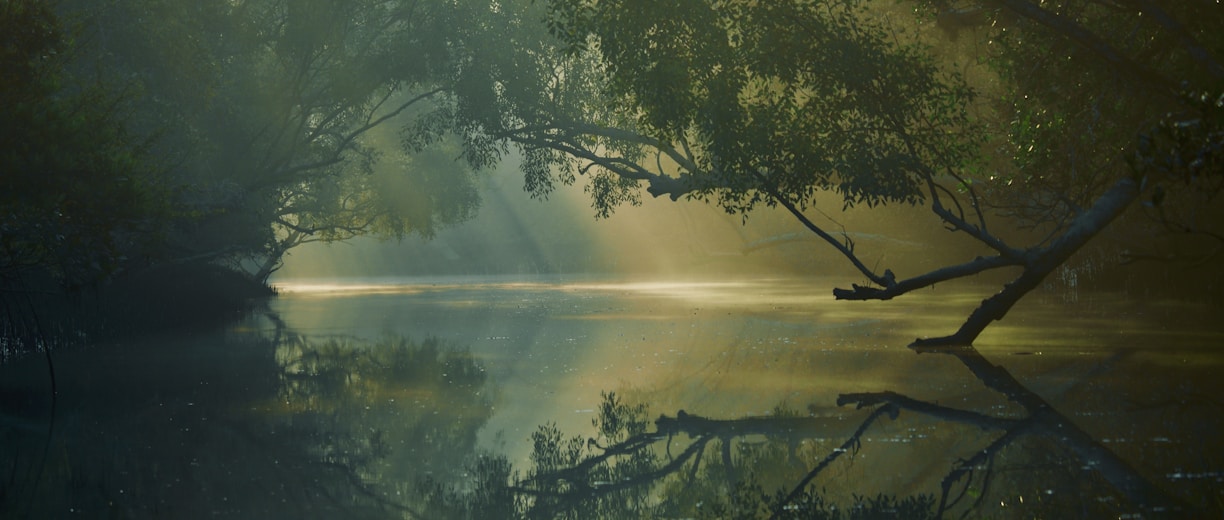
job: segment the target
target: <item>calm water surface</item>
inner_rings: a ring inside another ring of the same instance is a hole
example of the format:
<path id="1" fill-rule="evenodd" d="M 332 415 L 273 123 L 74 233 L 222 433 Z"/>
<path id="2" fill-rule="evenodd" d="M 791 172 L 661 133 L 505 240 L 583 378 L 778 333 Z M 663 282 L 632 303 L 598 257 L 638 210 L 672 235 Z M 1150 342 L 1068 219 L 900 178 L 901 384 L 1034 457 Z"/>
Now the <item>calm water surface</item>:
<path id="1" fill-rule="evenodd" d="M 6 401 L 0 426 L 0 456 L 7 474 L 0 512 L 34 516 L 199 517 L 423 517 L 447 510 L 441 497 L 464 503 L 480 477 L 475 455 L 499 456 L 523 476 L 538 460 L 532 435 L 546 424 L 595 446 L 606 442 L 592 425 L 608 391 L 627 404 L 643 405 L 642 417 L 683 414 L 715 419 L 803 417 L 806 425 L 780 445 L 785 457 L 768 455 L 776 438 L 760 433 L 720 437 L 736 450 L 680 472 L 693 480 L 734 458 L 735 480 L 788 488 L 853 434 L 870 411 L 837 406 L 839 394 L 890 391 L 926 402 L 1001 418 L 1020 418 L 1024 410 L 988 388 L 951 355 L 916 354 L 905 346 L 916 337 L 950 334 L 992 287 L 948 286 L 887 302 L 837 302 L 830 295 L 833 280 L 730 280 L 683 282 L 627 282 L 577 278 L 283 280 L 280 298 L 227 329 L 63 351 L 54 358 L 60 398 L 52 405 L 45 397 L 46 362 L 33 358 L 0 369 Z M 1032 294 L 977 342 L 978 350 L 1161 488 L 1208 511 L 1219 511 L 1224 498 L 1224 445 L 1220 439 L 1224 329 L 1213 309 L 1168 301 L 1137 301 L 1114 295 L 1080 295 L 1073 304 L 1063 295 Z M 908 412 L 872 423 L 851 452 L 815 478 L 811 487 L 844 504 L 855 495 L 936 496 L 952 470 L 1000 436 L 977 427 Z M 1002 517 L 1063 512 L 1130 514 L 1126 506 L 1068 457 L 1057 441 L 1031 435 L 981 466 L 957 507 Z M 678 457 L 683 443 L 656 446 L 659 457 Z"/>

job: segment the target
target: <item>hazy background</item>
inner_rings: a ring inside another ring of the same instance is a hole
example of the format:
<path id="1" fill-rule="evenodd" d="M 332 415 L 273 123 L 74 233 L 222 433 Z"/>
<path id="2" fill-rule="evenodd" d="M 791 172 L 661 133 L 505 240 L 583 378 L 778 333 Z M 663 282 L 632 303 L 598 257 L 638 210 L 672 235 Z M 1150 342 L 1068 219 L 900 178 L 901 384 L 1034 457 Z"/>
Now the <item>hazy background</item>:
<path id="1" fill-rule="evenodd" d="M 859 279 L 844 260 L 781 209 L 759 209 L 746 218 L 726 214 L 720 207 L 701 201 L 654 199 L 644 195 L 641 206 L 622 206 L 609 219 L 597 219 L 582 185 L 561 186 L 546 200 L 533 199 L 522 189 L 522 177 L 513 164 L 482 175 L 480 182 L 481 208 L 474 219 L 440 231 L 432 240 L 413 236 L 397 241 L 364 237 L 344 242 L 307 244 L 292 250 L 272 281 L 307 278 L 532 274 L 586 274 L 635 277 L 806 276 L 846 275 L 848 283 Z M 958 256 L 957 251 L 921 243 L 925 240 L 948 242 L 948 234 L 919 224 L 920 231 L 909 231 L 905 223 L 918 218 L 923 225 L 930 216 L 925 208 L 891 208 L 842 212 L 839 202 L 831 200 L 825 210 L 846 228 L 867 260 L 895 268 L 903 264 L 915 268 Z"/>

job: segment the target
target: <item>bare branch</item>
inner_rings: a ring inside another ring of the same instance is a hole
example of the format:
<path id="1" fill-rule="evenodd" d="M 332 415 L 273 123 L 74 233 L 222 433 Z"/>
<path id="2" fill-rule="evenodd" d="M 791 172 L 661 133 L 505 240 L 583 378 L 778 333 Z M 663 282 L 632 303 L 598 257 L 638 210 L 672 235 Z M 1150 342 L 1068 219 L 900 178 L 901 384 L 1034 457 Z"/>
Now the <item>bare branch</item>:
<path id="1" fill-rule="evenodd" d="M 887 300 L 915 290 L 931 286 L 937 283 L 973 275 L 993 269 L 1024 265 L 1019 258 L 1000 256 L 978 257 L 967 263 L 945 267 L 914 277 L 898 281 L 894 284 L 883 289 L 853 284 L 851 290 L 835 288 L 833 292 L 836 299 L 843 300 Z"/>
<path id="2" fill-rule="evenodd" d="M 1016 426 L 1020 421 L 1012 419 L 993 417 L 970 411 L 953 408 L 918 400 L 890 391 L 878 392 L 842 394 L 837 399 L 838 406 L 844 406 L 848 404 L 855 404 L 857 409 L 883 404 L 891 404 L 901 409 L 923 414 L 947 421 L 972 425 L 985 430 L 1007 430 Z"/>
<path id="3" fill-rule="evenodd" d="M 791 202 L 779 194 L 777 189 L 771 182 L 758 172 L 752 172 L 769 195 L 781 205 L 807 228 L 823 240 L 831 245 L 850 261 L 852 265 L 874 283 L 887 288 L 895 284 L 895 279 L 890 271 L 886 270 L 883 276 L 877 274 L 860 261 L 853 251 L 850 244 L 843 243 L 815 224 Z"/>
<path id="4" fill-rule="evenodd" d="M 964 232 L 1008 258 L 1020 258 L 1023 254 L 1018 250 L 1011 247 L 997 237 L 987 232 L 984 228 L 969 223 L 963 219 L 963 209 L 960 217 L 944 207 L 938 194 L 938 190 L 947 190 L 934 181 L 929 173 L 926 174 L 929 189 L 932 199 L 931 210 L 945 222 L 951 225 L 957 230 Z"/>

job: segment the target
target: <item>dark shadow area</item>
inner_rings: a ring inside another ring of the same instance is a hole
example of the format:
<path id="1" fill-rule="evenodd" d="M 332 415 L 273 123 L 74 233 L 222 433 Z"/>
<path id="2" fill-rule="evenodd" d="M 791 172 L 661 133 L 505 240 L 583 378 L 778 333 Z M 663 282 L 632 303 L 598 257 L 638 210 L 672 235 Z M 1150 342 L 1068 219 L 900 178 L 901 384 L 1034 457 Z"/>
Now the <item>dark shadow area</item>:
<path id="1" fill-rule="evenodd" d="M 849 346 L 855 363 L 837 364 L 836 357 L 794 358 L 831 366 L 825 378 L 845 373 L 827 397 L 786 400 L 769 412 L 750 415 L 650 388 L 617 388 L 584 416 L 544 396 L 565 381 L 525 387 L 543 413 L 522 424 L 494 420 L 495 411 L 513 408 L 500 385 L 521 385 L 512 378 L 545 379 L 547 366 L 572 366 L 580 378 L 596 379 L 606 357 L 584 369 L 577 356 L 603 354 L 619 344 L 599 341 L 597 329 L 564 328 L 551 332 L 541 313 L 522 314 L 523 301 L 547 302 L 577 317 L 582 309 L 534 293 L 510 292 L 498 296 L 514 309 L 504 323 L 492 309 L 466 314 L 447 302 L 494 302 L 496 293 L 418 296 L 433 313 L 414 307 L 360 307 L 350 299 L 297 299 L 322 305 L 327 313 L 350 307 L 412 327 L 452 319 L 439 333 L 456 337 L 452 328 L 489 330 L 483 347 L 437 339 L 415 341 L 390 333 L 369 341 L 324 332 L 371 333 L 351 323 L 344 328 L 298 308 L 295 320 L 266 312 L 224 327 L 162 334 L 55 351 L 58 399 L 52 399 L 44 359 L 29 355 L 0 366 L 0 517 L 36 518 L 73 516 L 140 518 L 252 517 L 283 518 L 851 518 L 1212 517 L 1221 511 L 1219 364 L 1208 346 L 1170 347 L 1154 353 L 1123 346 L 1073 362 L 1021 348 L 915 347 L 928 368 L 923 385 L 899 377 L 852 381 L 896 369 L 878 346 Z M 715 362 L 732 382 L 752 377 L 749 357 Z M 699 399 L 734 400 L 736 390 L 709 388 Z M 555 347 L 519 350 L 504 335 L 526 335 L 525 343 Z M 285 321 L 313 321 L 314 335 L 298 334 Z M 590 431 L 574 431 L 572 417 L 592 417 Z M 790 329 L 752 329 L 747 339 L 782 333 Z M 492 438 L 506 450 L 488 447 L 493 423 L 508 429 Z M 650 341 L 645 353 L 684 346 Z M 506 330 L 511 323 L 530 322 L 537 330 Z M 633 330 L 628 319 L 617 318 L 614 331 Z M 822 348 L 814 335 L 798 353 Z M 710 378 L 678 367 L 677 377 Z M 603 310 L 620 299 L 585 304 Z M 829 337 L 846 337 L 852 331 L 836 327 Z M 669 314 L 639 302 L 653 317 Z"/>
<path id="2" fill-rule="evenodd" d="M 275 291 L 268 286 L 232 270 L 213 264 L 198 262 L 155 266 L 137 270 L 86 286 L 66 288 L 50 277 L 28 276 L 0 276 L 0 363 L 28 355 L 86 344 L 133 338 L 156 333 L 201 333 L 213 330 L 241 319 L 251 311 L 263 307 L 267 299 L 275 295 Z"/>
<path id="3" fill-rule="evenodd" d="M 111 517 L 118 518 L 384 518 L 415 515 L 411 494 L 424 477 L 451 484 L 462 477 L 465 458 L 475 449 L 475 434 L 491 413 L 491 396 L 482 367 L 464 350 L 433 339 L 417 342 L 392 336 L 376 342 L 300 337 L 279 329 L 269 334 L 253 333 L 254 321 L 223 332 L 161 338 L 76 349 L 57 358 L 58 399 L 52 402 L 38 359 L 24 359 L 0 367 L 0 516 L 11 518 Z"/>

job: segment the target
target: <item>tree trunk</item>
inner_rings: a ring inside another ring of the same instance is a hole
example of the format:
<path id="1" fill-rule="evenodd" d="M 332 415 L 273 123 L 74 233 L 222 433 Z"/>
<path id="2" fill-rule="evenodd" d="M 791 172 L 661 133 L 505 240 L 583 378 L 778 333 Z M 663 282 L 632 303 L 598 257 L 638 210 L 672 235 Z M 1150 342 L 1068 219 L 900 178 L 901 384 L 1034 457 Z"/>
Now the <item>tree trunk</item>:
<path id="1" fill-rule="evenodd" d="M 986 327 L 994 321 L 1001 320 L 1017 301 L 1033 289 L 1037 288 L 1048 275 L 1066 262 L 1091 239 L 1106 227 L 1137 199 L 1140 192 L 1137 184 L 1133 179 L 1126 178 L 1117 182 L 1088 209 L 1077 217 L 1068 230 L 1048 247 L 1032 250 L 1027 253 L 1023 273 L 1003 288 L 1000 292 L 982 302 L 955 334 L 943 337 L 917 340 L 910 346 L 917 349 L 935 346 L 971 345 Z"/>
<path id="2" fill-rule="evenodd" d="M 269 254 L 265 260 L 261 263 L 259 269 L 251 277 L 261 283 L 266 285 L 270 276 L 282 266 L 283 252 L 279 252 L 276 254 Z"/>

